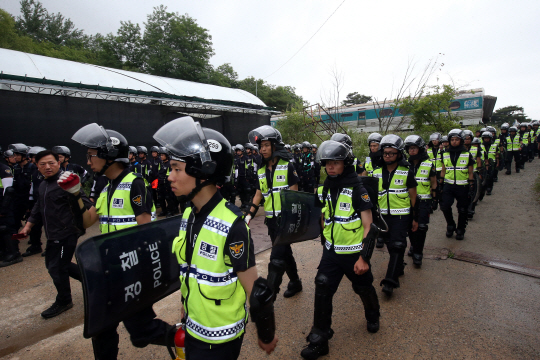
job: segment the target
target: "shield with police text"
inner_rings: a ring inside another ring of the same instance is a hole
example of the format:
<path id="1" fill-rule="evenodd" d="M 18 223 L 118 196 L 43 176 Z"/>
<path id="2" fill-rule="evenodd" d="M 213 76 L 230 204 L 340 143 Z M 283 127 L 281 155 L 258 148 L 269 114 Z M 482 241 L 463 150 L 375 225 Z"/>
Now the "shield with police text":
<path id="1" fill-rule="evenodd" d="M 81 270 L 85 311 L 84 336 L 88 338 L 96 335 L 113 325 L 169 295 L 179 289 L 179 264 L 171 250 L 174 238 L 179 234 L 181 215 L 93 237 L 86 240 L 78 246 L 75 253 L 78 265 Z"/>
<path id="2" fill-rule="evenodd" d="M 320 220 L 322 205 L 319 201 L 317 194 L 287 190 L 280 191 L 281 205 L 281 211 L 278 223 L 279 229 L 278 235 L 273 245 L 289 244 L 314 239 L 320 235 Z"/>

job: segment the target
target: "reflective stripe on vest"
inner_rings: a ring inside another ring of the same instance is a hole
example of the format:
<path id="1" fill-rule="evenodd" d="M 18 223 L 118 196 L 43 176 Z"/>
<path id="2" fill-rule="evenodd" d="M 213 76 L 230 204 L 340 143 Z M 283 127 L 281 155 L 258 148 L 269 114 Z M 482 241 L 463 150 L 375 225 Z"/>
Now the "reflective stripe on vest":
<path id="1" fill-rule="evenodd" d="M 449 184 L 466 185 L 468 184 L 469 175 L 468 166 L 470 155 L 471 154 L 467 151 L 460 153 L 459 157 L 457 161 L 456 166 L 454 166 L 451 160 L 450 153 L 445 153 L 443 158 L 443 162 L 445 167 L 445 176 L 444 181 Z"/>
<path id="2" fill-rule="evenodd" d="M 441 171 L 442 169 L 442 161 L 440 156 L 442 152 L 437 148 L 433 147 L 428 149 L 428 155 L 430 156 L 430 160 L 435 166 L 436 171 Z M 436 154 L 433 153 L 434 148 L 436 150 Z"/>
<path id="3" fill-rule="evenodd" d="M 365 161 L 364 168 L 368 174 L 368 176 L 372 177 L 373 175 L 373 164 L 370 157 L 366 157 Z"/>
<path id="4" fill-rule="evenodd" d="M 176 256 L 180 266 L 180 273 L 181 291 L 187 316 L 186 323 L 186 330 L 194 337 L 206 343 L 224 343 L 239 337 L 244 333 L 248 315 L 245 305 L 246 301 L 246 294 L 232 267 L 229 255 L 229 249 L 225 249 L 227 237 L 232 226 L 239 217 L 226 207 L 224 198 L 211 212 L 205 220 L 199 233 L 190 235 L 196 239 L 190 265 L 186 261 L 186 235 L 187 223 L 193 209 L 189 208 L 184 212 L 180 225 L 179 235 L 173 242 L 172 251 Z M 249 243 L 235 244 L 242 251 L 249 251 Z"/>
<path id="5" fill-rule="evenodd" d="M 417 193 L 420 199 L 431 199 L 431 184 L 430 173 L 434 163 L 430 160 L 423 160 L 420 164 L 416 174 L 415 178 L 418 184 L 417 189 Z"/>
<path id="6" fill-rule="evenodd" d="M 131 203 L 131 199 L 130 192 L 133 181 L 138 177 L 133 173 L 128 173 L 120 182 L 109 200 L 107 194 L 110 184 L 106 185 L 96 202 L 96 212 L 99 217 L 100 229 L 101 233 L 106 233 L 123 229 L 137 225 L 137 223 Z M 151 221 L 156 220 L 156 212 L 155 205 L 152 205 Z M 147 180 L 143 179 L 145 186 L 148 186 Z M 111 203 L 107 204 L 110 199 Z"/>
<path id="7" fill-rule="evenodd" d="M 272 189 L 268 189 L 268 182 L 266 178 L 266 166 L 264 166 L 257 171 L 260 188 L 260 190 L 265 200 L 264 207 L 266 217 L 271 218 L 275 215 L 279 215 L 281 212 L 281 205 L 280 194 L 281 190 L 289 189 L 288 180 L 288 172 L 289 162 L 285 160 L 281 159 L 275 164 L 274 177 L 272 183 Z M 278 185 L 283 184 L 285 185 Z"/>
<path id="8" fill-rule="evenodd" d="M 356 253 L 361 251 L 363 247 L 363 242 L 364 228 L 360 216 L 355 210 L 352 205 L 352 200 L 353 188 L 342 188 L 338 196 L 335 210 L 329 193 L 322 211 L 324 218 L 324 228 L 323 233 L 326 239 L 325 247 L 330 250 L 333 244 L 335 252 L 339 254 Z M 323 194 L 323 186 L 317 188 L 318 197 L 322 202 Z"/>
<path id="9" fill-rule="evenodd" d="M 496 154 L 498 150 L 498 145 L 495 143 L 491 144 L 488 150 L 485 145 L 486 144 L 481 144 L 482 150 L 482 152 L 488 153 L 488 159 L 496 161 Z"/>
<path id="10" fill-rule="evenodd" d="M 410 213 L 410 208 L 411 204 L 406 182 L 407 182 L 408 168 L 403 166 L 398 166 L 390 180 L 389 188 L 388 191 L 383 188 L 382 169 L 378 168 L 373 171 L 373 177 L 379 178 L 378 199 L 381 214 L 386 215 L 406 215 Z"/>
<path id="11" fill-rule="evenodd" d="M 520 138 L 518 134 L 517 133 L 514 137 L 513 142 L 510 135 L 506 137 L 507 147 L 507 151 L 519 151 L 521 146 L 520 143 Z"/>

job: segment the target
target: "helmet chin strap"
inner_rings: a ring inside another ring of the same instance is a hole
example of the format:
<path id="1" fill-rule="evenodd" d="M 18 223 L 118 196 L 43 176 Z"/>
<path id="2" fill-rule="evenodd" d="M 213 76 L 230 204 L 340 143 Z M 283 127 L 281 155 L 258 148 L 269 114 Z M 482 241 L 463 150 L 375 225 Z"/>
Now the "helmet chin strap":
<path id="1" fill-rule="evenodd" d="M 113 162 L 109 163 L 106 161 L 105 165 L 103 167 L 100 171 L 96 173 L 98 176 L 102 176 L 110 166 L 112 163 Z"/>
<path id="2" fill-rule="evenodd" d="M 198 178 L 196 178 L 196 185 L 188 195 L 183 195 L 179 196 L 179 200 L 180 202 L 184 202 L 191 201 L 205 186 L 212 185 L 212 182 L 208 181 L 203 182 Z"/>

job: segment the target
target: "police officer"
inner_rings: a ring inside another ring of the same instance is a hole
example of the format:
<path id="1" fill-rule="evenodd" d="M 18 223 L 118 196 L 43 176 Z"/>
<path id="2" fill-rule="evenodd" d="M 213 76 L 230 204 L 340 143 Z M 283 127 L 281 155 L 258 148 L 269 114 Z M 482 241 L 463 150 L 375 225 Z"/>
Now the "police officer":
<path id="1" fill-rule="evenodd" d="M 150 162 L 152 166 L 153 175 L 152 178 L 152 193 L 154 201 L 156 207 L 160 206 L 160 193 L 158 189 L 159 176 L 159 172 L 163 166 L 160 154 L 159 153 L 159 146 L 152 146 L 150 150 L 151 156 Z"/>
<path id="2" fill-rule="evenodd" d="M 506 175 L 511 175 L 511 169 L 512 159 L 515 163 L 515 169 L 516 173 L 520 173 L 521 155 L 521 149 L 522 145 L 520 136 L 517 133 L 517 128 L 513 126 L 508 129 L 509 134 L 505 137 L 506 151 L 506 156 L 505 160 L 506 168 Z"/>
<path id="3" fill-rule="evenodd" d="M 405 150 L 409 155 L 408 160 L 411 172 L 415 173 L 417 184 L 417 200 L 415 213 L 417 218 L 418 228 L 416 231 L 409 230 L 409 237 L 411 244 L 409 256 L 412 256 L 414 265 L 418 267 L 422 266 L 423 251 L 427 234 L 430 215 L 430 211 L 432 208 L 431 200 L 437 195 L 437 185 L 436 170 L 434 162 L 430 158 L 433 152 L 426 152 L 425 143 L 421 137 L 417 135 L 409 135 L 404 142 Z"/>
<path id="4" fill-rule="evenodd" d="M 445 134 L 445 136 L 442 136 L 441 141 L 441 149 L 444 153 L 444 151 L 448 151 L 449 147 L 450 147 L 450 143 L 448 138 Z M 442 154 L 441 155 L 442 157 Z"/>
<path id="5" fill-rule="evenodd" d="M 313 154 L 311 151 L 311 144 L 307 141 L 302 142 L 302 153 L 300 159 L 298 174 L 299 174 L 301 183 L 300 185 L 302 191 L 310 193 L 314 193 L 315 179 L 315 162 Z"/>
<path id="6" fill-rule="evenodd" d="M 153 176 L 155 175 L 151 172 L 153 171 L 152 167 L 152 163 L 147 159 L 148 153 L 148 149 L 144 146 L 137 146 L 136 148 L 137 150 L 138 158 L 140 173 L 149 184 L 153 181 Z"/>
<path id="7" fill-rule="evenodd" d="M 490 132 L 492 136 L 491 137 L 491 144 L 496 146 L 497 152 L 497 160 L 495 164 L 491 164 L 490 173 L 491 178 L 490 181 L 494 182 L 498 182 L 498 177 L 499 167 L 502 166 L 502 162 L 500 159 L 500 140 L 497 135 L 497 132 L 495 128 L 491 126 L 487 126 L 486 128 L 488 132 Z M 482 139 L 483 137 L 483 133 L 481 137 Z M 489 157 L 488 162 L 490 158 Z"/>
<path id="8" fill-rule="evenodd" d="M 441 185 L 444 180 L 444 184 L 441 202 L 441 209 L 445 217 L 447 224 L 447 230 L 446 235 L 449 239 L 456 231 L 456 240 L 463 240 L 468 217 L 468 209 L 470 194 L 474 189 L 474 173 L 473 168 L 475 160 L 464 146 L 464 135 L 462 130 L 458 129 L 454 129 L 449 132 L 448 137 L 450 145 L 448 152 L 445 152 L 443 158 L 443 168 L 441 172 Z M 457 229 L 452 213 L 452 206 L 454 199 L 457 200 L 458 218 Z"/>
<path id="9" fill-rule="evenodd" d="M 534 135 L 533 153 L 533 157 L 540 153 L 539 152 L 538 144 L 540 139 L 539 137 L 540 133 L 540 122 L 537 120 L 533 120 L 532 123 L 532 127 Z"/>
<path id="10" fill-rule="evenodd" d="M 13 187 L 13 177 L 11 169 L 7 164 L 0 163 L 0 267 L 5 267 L 22 261 L 23 259 L 19 251 L 19 241 L 15 239 L 12 239 L 12 234 L 16 233 L 19 226 L 15 220 L 14 211 L 15 191 Z"/>
<path id="11" fill-rule="evenodd" d="M 364 165 L 365 172 L 361 175 L 368 176 L 372 176 L 374 169 L 383 166 L 384 164 L 380 147 L 380 143 L 382 139 L 381 135 L 377 133 L 371 133 L 368 137 L 369 155 L 365 160 Z"/>
<path id="12" fill-rule="evenodd" d="M 223 135 L 214 130 L 201 128 L 190 116 L 170 121 L 155 133 L 154 138 L 167 149 L 171 157 L 171 172 L 169 178 L 174 193 L 192 202 L 194 206 L 185 211 L 181 219 L 179 236 L 173 242 L 173 250 L 180 265 L 180 276 L 182 299 L 181 312 L 186 321 L 186 332 L 185 347 L 187 359 L 236 359 L 240 352 L 248 316 L 246 309 L 246 299 L 250 298 L 251 314 L 258 330 L 259 346 L 269 354 L 274 350 L 277 341 L 273 319 L 272 293 L 265 280 L 257 277 L 253 243 L 248 226 L 243 220 L 242 212 L 234 205 L 222 198 L 216 187 L 224 183 L 226 176 L 230 175 L 233 162 L 230 144 Z M 212 274 L 215 281 L 205 281 L 203 274 Z"/>
<path id="13" fill-rule="evenodd" d="M 440 133 L 436 132 L 431 134 L 429 140 L 427 152 L 430 161 L 434 164 L 436 173 L 437 181 L 437 186 L 440 178 L 440 173 L 442 169 L 442 154 L 443 152 L 440 148 L 442 137 Z M 437 188 L 437 190 L 431 200 L 432 204 L 432 212 L 438 208 L 440 197 L 441 189 Z"/>
<path id="14" fill-rule="evenodd" d="M 138 159 L 137 151 L 136 147 L 132 146 L 129 146 L 129 153 L 128 157 L 129 161 L 129 167 L 130 171 L 136 173 L 141 174 L 141 168 Z"/>
<path id="15" fill-rule="evenodd" d="M 409 169 L 409 165 L 403 155 L 404 142 L 399 136 L 391 134 L 381 138 L 380 146 L 384 160 L 384 165 L 373 170 L 373 177 L 379 178 L 379 196 L 378 201 L 382 216 L 389 229 L 383 236 L 390 256 L 386 276 L 381 282 L 383 292 L 390 297 L 393 293 L 394 289 L 400 287 L 399 276 L 404 275 L 404 255 L 407 244 L 407 235 L 409 230 L 416 232 L 418 228 L 418 217 L 416 213 L 417 185 L 415 178 L 416 173 Z"/>
<path id="16" fill-rule="evenodd" d="M 487 155 L 487 161 L 489 164 L 489 169 L 487 173 L 486 185 L 485 186 L 487 195 L 491 195 L 493 187 L 494 180 L 496 176 L 497 168 L 499 167 L 500 157 L 499 148 L 498 144 L 493 142 L 493 135 L 491 131 L 487 131 L 482 134 L 482 138 L 481 151 Z"/>
<path id="17" fill-rule="evenodd" d="M 141 175 L 130 172 L 128 167 L 129 163 L 128 157 L 129 147 L 127 141 L 124 136 L 113 130 L 105 129 L 93 122 L 81 128 L 73 135 L 72 139 L 88 148 L 87 153 L 88 164 L 95 173 L 106 176 L 109 180 L 109 184 L 103 189 L 96 202 L 96 208 L 99 219 L 101 233 L 108 233 L 138 225 L 147 223 L 155 219 L 155 209 L 147 182 Z M 150 306 L 123 321 L 125 326 L 129 333 L 132 344 L 137 347 L 144 347 L 151 343 L 161 345 L 169 344 L 171 339 L 165 339 L 166 335 L 172 327 L 160 319 L 155 319 L 156 315 Z M 95 359 L 117 359 L 119 337 L 116 331 L 118 324 L 92 338 Z"/>
<path id="18" fill-rule="evenodd" d="M 527 123 L 521 123 L 519 127 L 519 132 L 518 134 L 520 138 L 521 147 L 520 158 L 520 168 L 523 169 L 529 157 L 528 151 L 529 139 L 529 135 L 530 135 L 528 130 Z"/>
<path id="19" fill-rule="evenodd" d="M 474 197 L 476 197 L 476 190 L 481 192 L 476 200 L 471 196 L 468 209 L 468 218 L 472 219 L 475 213 L 475 208 L 479 200 L 483 200 L 483 194 L 485 193 L 485 189 L 482 185 L 486 173 L 488 169 L 489 165 L 485 163 L 487 155 L 480 148 L 481 143 L 479 139 L 475 137 L 472 141 L 469 147 L 465 146 L 471 155 L 474 160 L 473 166 L 474 176 L 474 185 L 475 190 Z"/>
<path id="20" fill-rule="evenodd" d="M 528 157 L 529 163 L 533 161 L 534 157 L 534 151 L 536 139 L 535 136 L 535 130 L 533 130 L 533 122 L 529 122 L 527 125 L 527 130 L 529 133 L 529 141 L 527 149 L 528 149 Z"/>
<path id="21" fill-rule="evenodd" d="M 330 140 L 333 140 L 339 142 L 343 144 L 352 150 L 353 150 L 353 145 L 352 140 L 349 135 L 340 133 L 334 133 L 331 138 Z M 357 174 L 360 175 L 365 171 L 364 167 L 362 165 L 359 160 L 355 157 L 353 159 L 353 165 Z M 354 157 L 354 152 L 353 155 Z"/>
<path id="22" fill-rule="evenodd" d="M 333 140 L 322 142 L 319 158 L 328 175 L 323 186 L 318 187 L 319 200 L 323 203 L 323 213 L 321 219 L 325 241 L 323 252 L 315 279 L 315 293 L 313 326 L 307 338 L 309 344 L 301 352 L 301 357 L 311 360 L 329 353 L 328 340 L 334 335 L 331 328 L 332 316 L 332 301 L 344 274 L 351 281 L 354 292 L 358 294 L 363 303 L 368 332 L 375 333 L 379 330 L 379 302 L 373 283 L 373 277 L 370 267 L 370 255 L 374 246 L 374 241 L 365 241 L 371 228 L 373 204 L 353 166 L 354 158 L 350 147 Z"/>
<path id="23" fill-rule="evenodd" d="M 13 168 L 13 187 L 15 191 L 15 200 L 14 207 L 15 220 L 18 227 L 19 228 L 23 219 L 30 213 L 30 205 L 29 200 L 31 185 L 31 179 L 32 175 L 36 169 L 36 166 L 30 162 L 27 156 L 28 150 L 29 149 L 26 145 L 19 143 L 8 145 L 8 149 L 14 152 L 16 163 Z"/>
<path id="24" fill-rule="evenodd" d="M 168 179 L 171 171 L 171 166 L 169 156 L 166 147 L 160 147 L 158 151 L 160 155 L 161 165 L 160 169 L 158 172 L 158 190 L 160 194 L 160 202 L 161 212 L 158 216 L 173 216 L 179 214 L 178 205 L 179 205 L 175 195 L 172 191 L 170 183 Z"/>
<path id="25" fill-rule="evenodd" d="M 243 145 L 237 143 L 236 148 L 236 152 L 237 156 L 234 163 L 235 173 L 235 184 L 236 190 L 240 198 L 242 208 L 248 205 L 250 201 L 251 186 L 248 180 L 249 176 L 249 160 L 245 156 L 245 149 Z"/>
<path id="26" fill-rule="evenodd" d="M 287 189 L 298 190 L 298 177 L 293 165 L 289 162 L 291 155 L 284 148 L 280 132 L 270 126 L 264 125 L 251 131 L 248 135 L 250 142 L 258 144 L 263 161 L 263 165 L 258 172 L 259 184 L 248 214 L 247 219 L 253 218 L 264 196 L 265 223 L 268 228 L 268 234 L 273 244 L 278 234 L 278 218 L 281 212 L 280 192 Z M 296 262 L 293 255 L 291 245 L 273 245 L 268 266 L 268 282 L 274 293 L 274 298 L 279 293 L 284 273 L 286 272 L 289 278 L 287 289 L 284 293 L 284 297 L 289 298 L 302 290 L 302 283 L 299 277 Z"/>
<path id="27" fill-rule="evenodd" d="M 77 164 L 70 164 L 71 153 L 70 149 L 66 146 L 54 146 L 51 150 L 59 155 L 60 160 L 61 164 L 61 171 L 69 171 L 77 174 L 80 178 L 82 185 L 88 180 L 90 176 L 88 172 L 81 166 Z"/>
<path id="28" fill-rule="evenodd" d="M 314 166 L 313 170 L 314 172 L 314 176 L 315 186 L 318 187 L 320 182 L 320 176 L 321 166 L 320 162 L 317 158 L 318 147 L 317 144 L 311 144 L 313 157 L 314 159 Z"/>
<path id="29" fill-rule="evenodd" d="M 245 143 L 245 153 L 244 157 L 247 164 L 246 175 L 246 179 L 249 184 L 249 199 L 253 198 L 256 185 L 258 181 L 256 174 L 258 168 L 257 165 L 256 159 L 253 152 L 255 149 L 253 145 L 249 143 Z"/>
<path id="30" fill-rule="evenodd" d="M 12 150 L 8 149 L 9 150 L 4 151 L 3 155 L 6 162 L 6 165 L 13 171 L 14 166 L 17 164 L 16 158 L 14 153 Z"/>
<path id="31" fill-rule="evenodd" d="M 28 148 L 28 157 L 36 167 L 36 169 L 31 176 L 31 185 L 29 201 L 29 209 L 32 210 L 39 196 L 39 187 L 44 178 L 44 177 L 38 169 L 35 159 L 38 153 L 47 149 L 37 146 Z M 30 246 L 22 255 L 24 257 L 39 253 L 45 256 L 42 252 L 42 245 L 41 239 L 42 233 L 42 227 L 41 218 L 35 223 L 30 232 L 30 238 L 29 242 Z"/>

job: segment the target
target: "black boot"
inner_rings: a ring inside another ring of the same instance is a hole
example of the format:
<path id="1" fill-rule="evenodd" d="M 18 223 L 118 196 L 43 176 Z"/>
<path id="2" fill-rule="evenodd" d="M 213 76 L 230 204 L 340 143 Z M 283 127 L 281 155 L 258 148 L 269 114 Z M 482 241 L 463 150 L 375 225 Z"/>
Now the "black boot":
<path id="1" fill-rule="evenodd" d="M 19 251 L 19 240 L 10 239 L 6 241 L 6 254 L 2 263 L 0 263 L 0 267 L 6 267 L 23 261 L 23 259 Z"/>
<path id="2" fill-rule="evenodd" d="M 456 240 L 463 240 L 464 238 L 464 236 L 465 230 L 459 229 L 457 229 L 456 232 Z"/>
<path id="3" fill-rule="evenodd" d="M 455 230 L 455 222 L 454 225 L 447 225 L 446 237 L 449 238 L 451 238 L 452 237 Z"/>
<path id="4" fill-rule="evenodd" d="M 354 290 L 360 297 L 363 303 L 365 312 L 365 316 L 367 323 L 367 328 L 368 332 L 372 333 L 376 333 L 379 329 L 380 306 L 375 288 L 372 286 L 356 286 L 352 285 Z"/>
<path id="5" fill-rule="evenodd" d="M 27 257 L 35 254 L 42 253 L 42 249 L 40 245 L 39 247 L 32 244 L 22 255 L 23 257 Z"/>
<path id="6" fill-rule="evenodd" d="M 492 196 L 492 189 L 490 188 L 488 188 L 486 192 L 486 195 L 490 196 L 491 194 Z"/>
<path id="7" fill-rule="evenodd" d="M 303 287 L 302 288 L 302 283 L 300 279 L 299 279 L 288 282 L 287 290 L 286 290 L 283 295 L 285 298 L 289 298 L 293 296 L 302 291 Z"/>
<path id="8" fill-rule="evenodd" d="M 394 288 L 398 288 L 400 286 L 399 281 L 399 277 L 401 273 L 402 275 L 404 265 L 403 260 L 404 251 L 402 252 L 389 246 L 390 259 L 388 265 L 387 272 L 385 278 L 381 281 L 380 285 L 384 285 L 382 291 L 386 293 L 389 296 L 391 296 Z"/>
<path id="9" fill-rule="evenodd" d="M 304 358 L 310 360 L 314 360 L 321 356 L 328 354 L 329 350 L 328 345 L 328 340 L 332 338 L 333 334 L 333 330 L 331 328 L 332 304 L 332 300 L 333 294 L 330 289 L 329 279 L 323 274 L 318 274 L 315 280 L 315 293 L 314 320 L 312 329 L 306 340 L 309 342 L 308 346 L 302 350 L 301 355 Z"/>
<path id="10" fill-rule="evenodd" d="M 465 231 L 468 221 L 467 217 L 467 213 L 461 210 L 458 214 L 458 221 L 456 233 L 456 240 L 463 240 Z"/>
<path id="11" fill-rule="evenodd" d="M 407 256 L 412 257 L 413 255 L 413 246 L 411 243 L 411 245 L 408 252 L 407 251 Z M 411 242 L 412 244 L 412 239 Z"/>
<path id="12" fill-rule="evenodd" d="M 412 256 L 413 260 L 413 264 L 417 267 L 421 267 L 422 263 L 423 255 L 423 250 L 427 233 L 427 228 L 422 228 L 423 230 L 422 231 L 420 227 L 416 232 L 417 233 L 415 236 L 413 247 L 413 252 Z"/>
<path id="13" fill-rule="evenodd" d="M 280 286 L 286 269 L 286 265 L 285 261 L 276 259 L 272 259 L 268 265 L 268 275 L 267 279 L 268 283 L 274 294 L 273 300 L 275 301 L 278 294 L 280 290 Z"/>
<path id="14" fill-rule="evenodd" d="M 448 210 L 443 210 L 443 214 L 447 223 L 447 228 L 446 235 L 447 239 L 452 237 L 456 227 L 455 220 L 454 222 L 452 211 L 451 209 L 446 209 Z"/>

